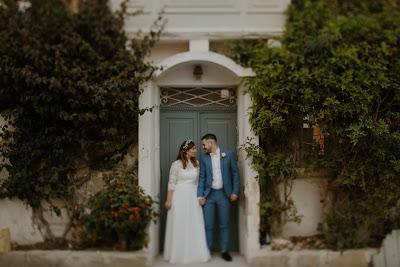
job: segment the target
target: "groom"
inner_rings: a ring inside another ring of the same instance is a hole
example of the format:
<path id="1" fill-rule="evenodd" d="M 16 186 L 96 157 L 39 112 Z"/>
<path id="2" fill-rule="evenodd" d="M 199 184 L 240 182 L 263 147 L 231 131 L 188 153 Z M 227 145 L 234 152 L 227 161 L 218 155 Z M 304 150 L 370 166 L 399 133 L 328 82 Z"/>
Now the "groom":
<path id="1" fill-rule="evenodd" d="M 215 213 L 217 211 L 219 220 L 220 242 L 222 258 L 227 261 L 232 261 L 232 258 L 228 251 L 230 218 L 230 202 L 234 202 L 238 199 L 240 183 L 240 179 L 235 156 L 233 152 L 218 147 L 216 135 L 212 134 L 206 134 L 202 139 L 202 147 L 206 154 L 203 154 L 200 159 L 200 167 L 199 182 L 197 191 L 197 195 L 199 202 L 203 207 L 207 244 L 211 252 L 213 240 L 213 232 Z"/>

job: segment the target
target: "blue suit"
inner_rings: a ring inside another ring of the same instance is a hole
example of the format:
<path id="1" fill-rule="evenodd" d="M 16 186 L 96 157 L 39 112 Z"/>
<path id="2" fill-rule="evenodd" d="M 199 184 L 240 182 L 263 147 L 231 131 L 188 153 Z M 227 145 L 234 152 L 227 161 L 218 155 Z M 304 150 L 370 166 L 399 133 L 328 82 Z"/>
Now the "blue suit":
<path id="1" fill-rule="evenodd" d="M 213 241 L 213 231 L 215 214 L 215 210 L 217 209 L 219 221 L 220 239 L 220 244 L 222 252 L 228 251 L 229 241 L 230 211 L 231 206 L 229 198 L 232 194 L 239 196 L 240 184 L 240 178 L 235 154 L 231 151 L 220 148 L 220 164 L 223 184 L 223 188 L 220 190 L 216 190 L 212 189 L 213 176 L 213 172 L 211 156 L 208 154 L 203 154 L 200 159 L 200 165 L 199 182 L 197 192 L 197 197 L 206 197 L 206 203 L 203 207 L 204 218 L 208 248 L 211 250 Z"/>

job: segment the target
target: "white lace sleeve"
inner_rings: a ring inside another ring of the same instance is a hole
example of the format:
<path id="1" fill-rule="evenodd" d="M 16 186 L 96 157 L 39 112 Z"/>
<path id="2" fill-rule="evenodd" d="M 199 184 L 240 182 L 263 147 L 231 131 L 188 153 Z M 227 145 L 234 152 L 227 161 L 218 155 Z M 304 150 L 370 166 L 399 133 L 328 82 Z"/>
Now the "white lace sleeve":
<path id="1" fill-rule="evenodd" d="M 169 174 L 168 190 L 171 191 L 175 190 L 175 186 L 177 182 L 179 167 L 179 166 L 176 161 L 172 163 L 171 166 Z"/>

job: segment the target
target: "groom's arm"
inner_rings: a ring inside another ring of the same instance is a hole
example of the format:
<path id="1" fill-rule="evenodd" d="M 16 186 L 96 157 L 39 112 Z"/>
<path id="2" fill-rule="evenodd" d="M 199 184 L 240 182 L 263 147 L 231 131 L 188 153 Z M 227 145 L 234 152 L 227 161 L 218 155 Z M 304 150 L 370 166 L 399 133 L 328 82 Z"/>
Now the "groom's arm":
<path id="1" fill-rule="evenodd" d="M 204 193 L 205 177 L 205 164 L 203 158 L 203 156 L 201 156 L 200 159 L 200 164 L 199 179 L 197 191 L 197 197 L 204 197 Z"/>
<path id="2" fill-rule="evenodd" d="M 240 188 L 240 178 L 239 171 L 237 165 L 236 156 L 234 152 L 231 152 L 230 159 L 230 164 L 232 175 L 233 183 L 233 187 L 232 194 L 239 196 Z"/>

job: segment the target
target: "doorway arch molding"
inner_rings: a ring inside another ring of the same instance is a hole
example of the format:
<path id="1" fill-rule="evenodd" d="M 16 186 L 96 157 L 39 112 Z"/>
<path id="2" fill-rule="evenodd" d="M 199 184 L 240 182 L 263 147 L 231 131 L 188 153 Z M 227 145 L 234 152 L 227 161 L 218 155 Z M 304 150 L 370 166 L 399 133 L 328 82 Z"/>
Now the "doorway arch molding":
<path id="1" fill-rule="evenodd" d="M 237 90 L 237 153 L 241 179 L 241 196 L 239 204 L 239 252 L 248 259 L 260 249 L 258 238 L 259 220 L 259 203 L 260 195 L 258 183 L 256 179 L 257 174 L 252 167 L 250 159 L 246 159 L 245 153 L 240 147 L 247 142 L 249 137 L 253 143 L 258 144 L 258 139 L 251 130 L 248 112 L 251 105 L 251 99 L 245 92 L 247 87 L 241 82 L 241 78 L 254 76 L 254 72 L 248 68 L 244 68 L 224 55 L 208 51 L 190 51 L 173 55 L 161 61 L 151 80 L 143 84 L 142 93 L 139 99 L 139 107 L 143 109 L 153 107 L 152 112 L 147 112 L 139 117 L 138 168 L 139 185 L 151 196 L 156 199 L 160 192 L 160 88 L 166 84 L 179 86 L 180 79 L 186 79 L 185 84 L 195 86 L 212 85 L 216 87 L 225 86 L 235 86 Z M 149 229 L 150 242 L 146 251 L 152 262 L 158 254 L 159 248 L 159 225 L 152 223 Z M 191 74 L 192 70 L 190 67 L 194 66 L 199 63 L 205 68 L 204 77 L 199 81 L 194 80 Z"/>
<path id="2" fill-rule="evenodd" d="M 181 64 L 188 63 L 198 63 L 202 62 L 207 63 L 213 63 L 222 67 L 230 71 L 235 75 L 240 78 L 245 77 L 251 77 L 255 76 L 254 72 L 249 68 L 243 68 L 243 67 L 224 55 L 209 51 L 198 51 L 194 52 L 185 52 L 176 54 L 165 59 L 160 63 L 158 65 L 158 69 L 155 71 L 154 76 L 156 79 L 163 74 L 167 72 L 172 68 Z"/>

